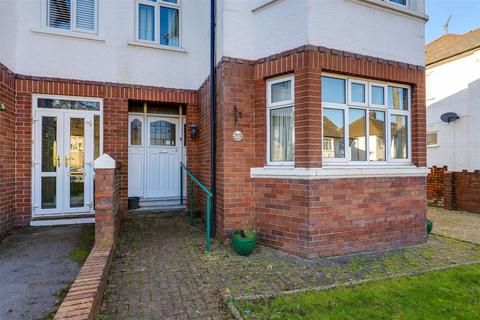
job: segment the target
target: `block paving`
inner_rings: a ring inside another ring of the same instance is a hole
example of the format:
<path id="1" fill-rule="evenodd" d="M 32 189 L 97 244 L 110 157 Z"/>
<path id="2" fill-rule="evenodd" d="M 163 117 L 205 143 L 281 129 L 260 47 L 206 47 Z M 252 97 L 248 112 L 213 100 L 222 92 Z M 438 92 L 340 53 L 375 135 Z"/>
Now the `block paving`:
<path id="1" fill-rule="evenodd" d="M 210 255 L 203 250 L 204 233 L 198 221 L 194 227 L 188 225 L 186 215 L 162 216 L 158 214 L 131 214 L 122 222 L 118 244 L 103 301 L 101 311 L 104 319 L 228 319 L 232 317 L 225 307 L 225 298 L 254 298 L 259 296 L 272 295 L 287 291 L 355 281 L 424 272 L 429 270 L 480 262 L 480 245 L 431 234 L 426 244 L 376 253 L 306 260 L 285 254 L 268 247 L 258 246 L 250 257 L 240 257 L 227 247 L 218 242 L 214 243 Z"/>

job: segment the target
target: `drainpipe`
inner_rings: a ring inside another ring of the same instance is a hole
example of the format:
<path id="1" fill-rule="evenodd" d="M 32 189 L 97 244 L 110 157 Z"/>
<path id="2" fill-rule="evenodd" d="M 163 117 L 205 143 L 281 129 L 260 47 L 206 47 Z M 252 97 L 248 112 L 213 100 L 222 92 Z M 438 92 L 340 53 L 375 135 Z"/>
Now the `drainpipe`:
<path id="1" fill-rule="evenodd" d="M 213 195 L 212 200 L 212 209 L 210 220 L 211 218 L 211 237 L 215 236 L 216 228 L 216 157 L 217 135 L 216 128 L 217 124 L 216 119 L 216 78 L 215 67 L 216 63 L 215 54 L 215 10 L 216 0 L 210 0 L 210 84 L 211 112 L 210 117 L 211 125 L 210 129 L 211 141 L 211 191 Z"/>

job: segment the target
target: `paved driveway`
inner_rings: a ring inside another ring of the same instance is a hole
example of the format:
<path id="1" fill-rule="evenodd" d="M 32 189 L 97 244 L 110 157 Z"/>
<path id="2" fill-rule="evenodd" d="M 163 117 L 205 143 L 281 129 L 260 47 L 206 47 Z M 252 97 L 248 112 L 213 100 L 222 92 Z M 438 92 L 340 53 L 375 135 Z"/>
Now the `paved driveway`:
<path id="1" fill-rule="evenodd" d="M 480 261 L 480 245 L 434 235 L 430 236 L 427 244 L 379 253 L 310 260 L 299 259 L 260 245 L 250 257 L 239 257 L 228 247 L 215 243 L 210 254 L 206 254 L 202 245 L 204 232 L 188 225 L 186 216 L 162 217 L 154 214 L 130 214 L 122 223 L 118 245 L 101 311 L 109 319 L 230 319 L 230 315 L 225 311 L 222 298 L 225 294 L 236 299 L 264 295 L 274 295 L 284 291 L 344 283 L 353 280 L 372 279 L 416 273 Z"/>
<path id="2" fill-rule="evenodd" d="M 82 236 L 94 225 L 70 226 L 39 228 L 27 228 L 17 231 L 0 243 L 0 320 L 35 319 L 45 319 L 54 308 L 57 301 L 56 293 L 68 286 L 69 282 L 74 280 L 81 266 L 72 258 L 72 253 L 78 248 L 82 247 Z"/>
<path id="3" fill-rule="evenodd" d="M 433 233 L 447 236 L 475 243 L 480 244 L 480 213 L 473 213 L 462 211 L 458 211 L 446 210 L 442 208 L 430 207 L 428 209 L 428 217 L 434 222 Z"/>

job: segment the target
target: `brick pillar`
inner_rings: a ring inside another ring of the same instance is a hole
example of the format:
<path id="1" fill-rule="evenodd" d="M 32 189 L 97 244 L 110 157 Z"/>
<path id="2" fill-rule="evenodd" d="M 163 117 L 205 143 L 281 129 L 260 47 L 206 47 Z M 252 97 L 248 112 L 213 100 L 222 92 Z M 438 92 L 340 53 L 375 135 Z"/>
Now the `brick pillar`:
<path id="1" fill-rule="evenodd" d="M 444 203 L 444 208 L 450 210 L 454 209 L 454 201 L 455 203 L 454 194 L 454 176 L 452 172 L 445 172 L 443 177 Z"/>
<path id="2" fill-rule="evenodd" d="M 322 130 L 321 85 L 321 70 L 319 66 L 315 61 L 314 52 L 308 50 L 305 54 L 306 62 L 304 66 L 295 70 L 295 167 L 308 168 L 322 167 Z"/>
<path id="3" fill-rule="evenodd" d="M 117 227 L 120 219 L 119 215 L 120 201 L 120 176 L 117 171 L 116 161 L 107 154 L 104 154 L 94 161 L 95 175 L 95 230 L 96 244 L 105 243 L 109 244 L 114 242 L 118 228 Z"/>

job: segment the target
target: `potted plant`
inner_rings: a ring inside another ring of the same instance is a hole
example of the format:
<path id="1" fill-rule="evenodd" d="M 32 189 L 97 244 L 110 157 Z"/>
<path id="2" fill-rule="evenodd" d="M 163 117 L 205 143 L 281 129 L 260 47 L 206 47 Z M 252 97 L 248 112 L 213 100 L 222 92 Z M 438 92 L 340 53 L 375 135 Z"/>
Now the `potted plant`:
<path id="1" fill-rule="evenodd" d="M 257 235 L 255 231 L 246 229 L 240 229 L 242 230 L 237 230 L 233 232 L 232 237 L 232 247 L 236 253 L 243 256 L 247 256 L 252 253 L 256 245 L 257 239 Z"/>
<path id="2" fill-rule="evenodd" d="M 427 220 L 427 234 L 430 234 L 433 228 L 433 221 L 431 220 Z"/>

